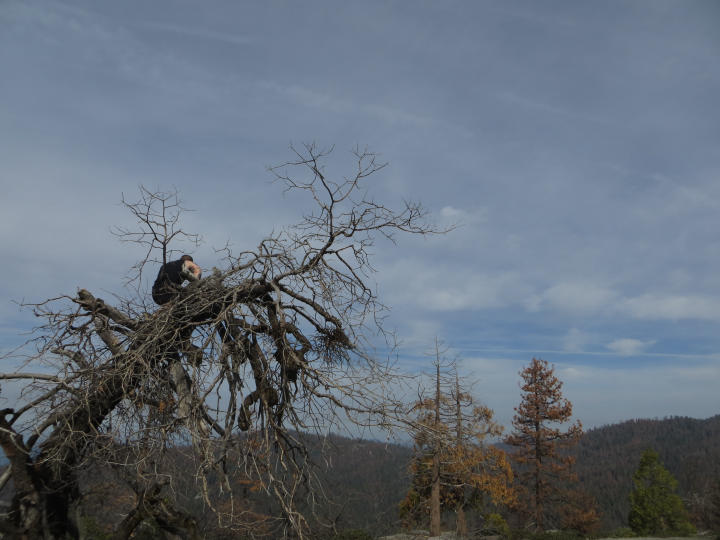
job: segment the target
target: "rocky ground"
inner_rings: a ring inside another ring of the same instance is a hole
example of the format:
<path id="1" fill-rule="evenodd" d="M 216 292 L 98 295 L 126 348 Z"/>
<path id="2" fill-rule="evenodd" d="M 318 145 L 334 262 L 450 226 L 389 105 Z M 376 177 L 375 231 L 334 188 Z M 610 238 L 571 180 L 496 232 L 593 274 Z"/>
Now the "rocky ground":
<path id="1" fill-rule="evenodd" d="M 440 536 L 430 536 L 428 531 L 417 530 L 419 531 L 412 531 L 405 533 L 401 533 L 393 535 L 380 537 L 378 540 L 464 540 L 460 537 L 451 531 L 442 532 Z M 484 537 L 479 537 L 483 540 L 501 540 L 501 536 L 486 536 Z"/>
<path id="2" fill-rule="evenodd" d="M 418 530 L 381 537 L 377 540 L 463 540 L 453 532 L 449 531 L 444 532 L 439 536 L 430 537 L 428 531 L 424 531 Z M 599 540 L 696 540 L 700 538 L 708 539 L 708 536 L 697 536 L 695 537 L 665 537 L 661 538 L 653 537 L 612 538 L 598 539 Z M 487 536 L 479 538 L 482 540 L 501 540 L 501 536 Z"/>

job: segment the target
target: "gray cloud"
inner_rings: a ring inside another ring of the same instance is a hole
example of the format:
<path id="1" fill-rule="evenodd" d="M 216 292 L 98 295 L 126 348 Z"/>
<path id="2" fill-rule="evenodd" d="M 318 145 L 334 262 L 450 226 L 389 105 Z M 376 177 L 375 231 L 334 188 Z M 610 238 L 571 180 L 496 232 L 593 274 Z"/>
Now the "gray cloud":
<path id="1" fill-rule="evenodd" d="M 630 338 L 621 338 L 613 341 L 606 346 L 611 351 L 622 356 L 633 356 L 637 355 L 655 343 L 655 341 L 646 341 Z"/>
<path id="2" fill-rule="evenodd" d="M 715 327 L 719 319 L 720 203 L 717 94 L 720 89 L 716 3 L 630 2 L 604 4 L 518 2 L 503 6 L 464 1 L 407 5 L 380 1 L 338 7 L 330 1 L 241 3 L 218 0 L 202 11 L 190 4 L 134 1 L 101 5 L 91 1 L 9 0 L 0 4 L 0 122 L 0 183 L 0 241 L 13 267 L 0 287 L 0 312 L 10 317 L 1 339 L 9 343 L 31 321 L 10 302 L 23 297 L 35 300 L 84 287 L 122 293 L 122 276 L 139 254 L 109 235 L 107 227 L 130 219 L 118 204 L 121 193 L 136 194 L 138 185 L 179 189 L 190 208 L 186 226 L 206 238 L 196 255 L 210 267 L 219 261 L 215 249 L 229 240 L 239 249 L 255 245 L 266 233 L 297 221 L 309 207 L 270 184 L 265 166 L 288 159 L 287 145 L 307 141 L 337 146 L 327 169 L 339 177 L 353 168 L 348 150 L 359 143 L 381 152 L 391 165 L 367 184 L 375 198 L 400 205 L 403 199 L 424 201 L 439 225 L 460 224 L 450 235 L 401 239 L 397 247 L 379 241 L 375 251 L 378 286 L 392 309 L 388 322 L 405 339 L 407 363 L 419 366 L 435 333 L 460 350 L 517 350 L 509 371 L 492 362 L 478 365 L 499 385 L 514 387 L 517 368 L 537 350 L 562 359 L 569 379 L 579 370 L 605 383 L 583 387 L 575 406 L 597 422 L 651 414 L 709 415 L 716 412 L 705 379 L 698 385 L 696 405 L 684 394 L 659 405 L 652 392 L 665 392 L 666 374 L 687 371 L 687 385 L 699 371 L 717 384 L 712 354 L 720 349 Z M 622 401 L 623 409 L 603 417 L 602 397 L 630 389 L 610 381 L 645 373 L 646 352 L 659 353 L 658 375 Z M 697 359 L 671 366 L 668 357 Z"/>

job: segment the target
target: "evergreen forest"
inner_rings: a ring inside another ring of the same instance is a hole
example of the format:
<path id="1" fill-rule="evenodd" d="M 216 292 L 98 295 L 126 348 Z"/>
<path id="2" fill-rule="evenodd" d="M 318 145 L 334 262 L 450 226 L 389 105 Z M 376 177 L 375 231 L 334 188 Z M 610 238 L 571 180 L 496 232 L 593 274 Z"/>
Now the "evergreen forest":
<path id="1" fill-rule="evenodd" d="M 601 523 L 595 535 L 608 535 L 618 531 L 627 531 L 633 476 L 644 450 L 653 449 L 667 469 L 678 481 L 678 492 L 698 532 L 712 530 L 718 510 L 713 495 L 720 477 L 720 415 L 703 420 L 684 417 L 657 419 L 637 419 L 587 430 L 573 451 L 577 459 L 575 465 L 581 487 L 596 500 Z M 330 531 L 321 534 L 327 538 L 342 538 L 342 531 L 364 531 L 370 538 L 402 531 L 398 508 L 410 485 L 409 463 L 412 457 L 412 449 L 409 445 L 354 439 L 332 435 L 323 439 L 314 437 L 309 441 L 312 451 L 309 459 L 315 460 L 326 490 L 327 499 L 315 501 L 316 526 L 331 523 Z M 102 523 L 116 521 L 131 499 L 131 491 L 125 492 L 109 467 L 98 465 L 84 476 L 83 482 L 96 497 L 87 498 L 85 512 L 93 517 L 86 520 L 88 530 L 102 532 Z M 217 527 L 213 515 L 196 496 L 192 480 L 188 478 L 184 485 L 177 485 L 186 509 L 198 518 L 208 538 L 225 538 L 225 532 Z M 257 514 L 271 514 L 276 510 L 272 499 L 249 485 L 243 491 Z M 181 470 L 192 457 L 189 449 L 179 450 L 172 456 Z M 8 503 L 13 491 L 10 481 L 0 494 L 4 503 Z M 138 532 L 136 538 L 152 538 L 155 532 L 148 529 Z M 452 515 L 444 517 L 444 528 L 452 529 Z"/>

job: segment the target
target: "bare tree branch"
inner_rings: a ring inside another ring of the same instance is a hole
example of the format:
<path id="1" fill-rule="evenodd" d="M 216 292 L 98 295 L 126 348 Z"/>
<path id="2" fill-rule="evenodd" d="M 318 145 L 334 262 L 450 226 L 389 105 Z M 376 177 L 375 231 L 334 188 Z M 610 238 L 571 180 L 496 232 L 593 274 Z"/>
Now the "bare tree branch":
<path id="1" fill-rule="evenodd" d="M 314 207 L 296 227 L 266 237 L 255 249 L 234 254 L 226 247 L 228 266 L 179 290 L 176 299 L 148 314 L 145 297 L 121 299 L 113 306 L 83 288 L 75 295 L 28 305 L 43 322 L 30 343 L 36 348 L 25 360 L 32 372 L 0 374 L 0 379 L 25 378 L 24 406 L 5 411 L 0 421 L 0 444 L 11 462 L 16 493 L 7 526 L 37 536 L 60 537 L 70 533 L 72 508 L 82 497 L 77 473 L 92 463 L 111 464 L 137 499 L 115 528 L 115 538 L 127 538 L 143 520 L 152 519 L 168 531 L 196 529 L 192 518 L 174 505 L 177 476 L 170 468 L 170 451 L 186 448 L 206 504 L 214 510 L 220 525 L 256 535 L 308 537 L 309 515 L 298 510 L 297 502 L 315 483 L 309 456 L 301 439 L 308 430 L 323 433 L 349 425 L 386 427 L 402 422 L 403 405 L 392 394 L 393 370 L 368 352 L 367 331 L 393 339 L 382 326 L 383 307 L 368 279 L 373 271 L 369 253 L 378 235 L 394 241 L 397 231 L 424 234 L 439 232 L 427 224 L 424 208 L 411 202 L 396 212 L 369 198 L 362 181 L 384 167 L 371 152 L 357 150 L 355 175 L 333 181 L 322 166 L 327 153 L 310 144 L 294 151 L 296 159 L 270 170 L 288 191 L 310 194 Z M 181 228 L 182 205 L 177 192 L 153 192 L 141 186 L 138 202 L 121 201 L 139 223 L 139 230 L 115 228 L 121 240 L 142 246 L 146 256 L 133 267 L 137 291 L 148 263 L 166 263 L 182 240 L 196 246 L 199 238 Z M 249 485 L 275 498 L 283 519 L 273 519 L 252 507 L 252 501 L 234 493 L 236 485 Z M 292 168 L 305 171 L 305 177 L 294 175 Z"/>

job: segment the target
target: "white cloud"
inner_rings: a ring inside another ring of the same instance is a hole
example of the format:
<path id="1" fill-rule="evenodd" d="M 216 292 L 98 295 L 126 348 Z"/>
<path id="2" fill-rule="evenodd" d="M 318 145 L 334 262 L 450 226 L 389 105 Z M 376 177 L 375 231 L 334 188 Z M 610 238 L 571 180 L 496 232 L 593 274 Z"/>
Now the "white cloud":
<path id="1" fill-rule="evenodd" d="M 397 124 L 416 127 L 427 127 L 434 123 L 432 118 L 403 110 L 396 107 L 360 102 L 323 91 L 316 90 L 297 84 L 284 85 L 271 81 L 258 82 L 258 87 L 287 97 L 303 106 L 315 108 L 338 114 L 346 114 L 367 115 L 383 121 L 389 124 Z"/>
<path id="2" fill-rule="evenodd" d="M 590 341 L 590 336 L 586 333 L 576 328 L 571 328 L 563 339 L 563 350 L 570 352 L 581 352 Z"/>
<path id="3" fill-rule="evenodd" d="M 646 294 L 641 296 L 624 299 L 619 306 L 620 310 L 626 312 L 637 319 L 662 320 L 676 320 L 687 319 L 720 320 L 720 299 L 713 297 L 690 295 L 672 295 Z"/>
<path id="4" fill-rule="evenodd" d="M 573 403 L 573 418 L 581 420 L 585 428 L 593 427 L 634 418 L 649 418 L 676 415 L 685 415 L 702 419 L 716 413 L 717 403 L 713 390 L 720 382 L 720 372 L 717 359 L 710 357 L 691 359 L 678 358 L 676 366 L 665 366 L 659 369 L 657 365 L 630 367 L 596 366 L 555 361 L 551 358 L 545 358 L 555 365 L 556 374 L 563 383 L 563 395 Z M 528 360 L 524 358 L 497 358 L 481 356 L 463 357 L 463 365 L 470 377 L 479 380 L 472 392 L 496 412 L 496 419 L 509 428 L 514 409 L 520 401 L 521 395 L 518 371 L 528 364 Z"/>
<path id="5" fill-rule="evenodd" d="M 487 222 L 488 218 L 488 214 L 487 209 L 483 208 L 472 210 L 468 210 L 450 206 L 444 206 L 440 211 L 440 217 L 451 223 L 461 225 L 477 224 Z"/>
<path id="6" fill-rule="evenodd" d="M 618 292 L 600 285 L 581 282 L 569 282 L 553 285 L 541 293 L 528 295 L 523 301 L 526 311 L 533 312 L 551 309 L 572 314 L 595 315 L 619 315 L 644 320 L 720 320 L 720 298 L 712 296 L 701 296 L 694 294 L 680 295 L 682 294 L 669 295 L 658 293 L 649 293 L 637 296 L 621 296 Z"/>
<path id="7" fill-rule="evenodd" d="M 460 310 L 474 310 L 500 308 L 519 303 L 529 293 L 527 284 L 522 283 L 521 276 L 516 272 L 507 272 L 494 274 L 480 273 L 473 267 L 464 266 L 458 267 L 436 264 L 431 266 L 416 259 L 403 259 L 382 270 L 383 289 L 387 290 L 388 301 L 393 305 L 417 306 L 431 312 L 446 312 Z"/>
<path id="8" fill-rule="evenodd" d="M 166 23 L 152 22 L 144 22 L 142 26 L 155 30 L 173 33 L 191 37 L 195 37 L 210 40 L 215 40 L 234 45 L 246 45 L 254 40 L 248 36 L 232 34 L 204 29 L 199 29 L 188 26 L 184 26 Z"/>
<path id="9" fill-rule="evenodd" d="M 442 217 L 452 219 L 462 219 L 466 217 L 467 213 L 461 209 L 455 208 L 451 206 L 446 206 L 441 209 L 440 214 Z"/>
<path id="10" fill-rule="evenodd" d="M 615 353 L 622 356 L 633 356 L 644 352 L 648 347 L 652 346 L 655 342 L 654 340 L 650 341 L 642 341 L 637 339 L 627 338 L 620 339 L 617 339 L 606 345 L 606 348 Z"/>
<path id="11" fill-rule="evenodd" d="M 576 110 L 572 110 L 570 107 L 557 105 L 542 101 L 535 98 L 521 95 L 513 91 L 505 91 L 495 96 L 500 100 L 509 102 L 514 106 L 522 107 L 548 114 L 561 116 L 573 120 L 579 119 L 597 124 L 609 124 L 608 119 Z"/>
<path id="12" fill-rule="evenodd" d="M 411 350 L 417 351 L 423 353 L 427 351 L 431 346 L 435 336 L 441 336 L 443 329 L 442 322 L 436 319 L 421 319 L 418 318 L 409 320 L 402 334 L 400 344 L 402 351 L 406 353 Z"/>
<path id="13" fill-rule="evenodd" d="M 587 373 L 582 367 L 568 366 L 557 369 L 557 375 L 561 381 L 565 382 L 568 381 L 575 381 L 583 379 L 588 377 Z"/>
<path id="14" fill-rule="evenodd" d="M 678 359 L 677 366 L 649 366 L 617 369 L 609 367 L 575 366 L 582 375 L 577 377 L 567 376 L 563 390 L 565 396 L 574 404 L 574 417 L 579 418 L 587 428 L 634 418 L 650 418 L 677 415 L 704 418 L 717 413 L 717 400 L 712 390 L 720 383 L 720 371 L 716 360 L 706 358 L 691 362 Z M 563 376 L 568 373 L 559 369 Z"/>
<path id="15" fill-rule="evenodd" d="M 615 301 L 617 294 L 610 289 L 590 283 L 576 282 L 568 282 L 555 285 L 545 290 L 541 295 L 530 297 L 526 303 L 526 305 L 530 311 L 538 310 L 546 306 L 569 312 L 597 312 L 606 309 Z"/>

